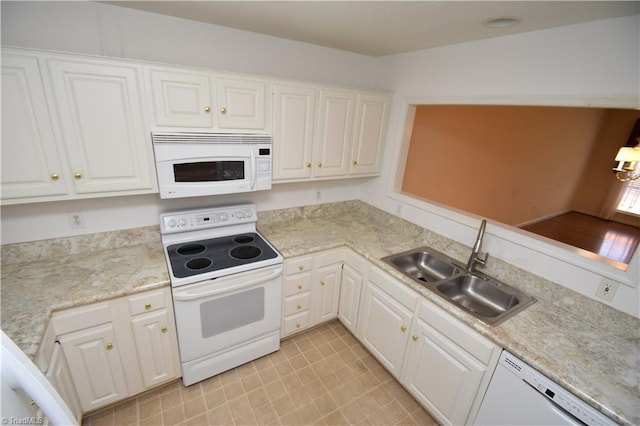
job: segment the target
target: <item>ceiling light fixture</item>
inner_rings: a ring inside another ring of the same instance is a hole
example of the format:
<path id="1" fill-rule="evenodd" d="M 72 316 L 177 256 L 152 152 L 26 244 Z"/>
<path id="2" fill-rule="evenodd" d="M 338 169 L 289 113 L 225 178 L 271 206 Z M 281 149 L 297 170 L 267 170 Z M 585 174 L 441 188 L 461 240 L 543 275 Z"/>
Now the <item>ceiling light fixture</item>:
<path id="1" fill-rule="evenodd" d="M 522 20 L 518 17 L 495 17 L 486 19 L 482 22 L 484 26 L 491 28 L 505 28 L 513 26 L 520 23 Z"/>

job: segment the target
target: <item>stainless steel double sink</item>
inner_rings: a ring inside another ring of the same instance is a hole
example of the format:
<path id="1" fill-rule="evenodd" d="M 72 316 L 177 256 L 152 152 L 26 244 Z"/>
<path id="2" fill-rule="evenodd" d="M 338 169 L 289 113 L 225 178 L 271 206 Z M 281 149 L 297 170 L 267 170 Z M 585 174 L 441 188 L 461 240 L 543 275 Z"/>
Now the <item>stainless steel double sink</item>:
<path id="1" fill-rule="evenodd" d="M 465 271 L 465 267 L 458 262 L 444 254 L 425 246 L 385 257 L 380 260 L 385 262 L 424 287 L 489 325 L 495 325 L 509 318 L 534 303 L 535 299 L 518 289 L 489 276 L 474 270 L 470 272 Z"/>

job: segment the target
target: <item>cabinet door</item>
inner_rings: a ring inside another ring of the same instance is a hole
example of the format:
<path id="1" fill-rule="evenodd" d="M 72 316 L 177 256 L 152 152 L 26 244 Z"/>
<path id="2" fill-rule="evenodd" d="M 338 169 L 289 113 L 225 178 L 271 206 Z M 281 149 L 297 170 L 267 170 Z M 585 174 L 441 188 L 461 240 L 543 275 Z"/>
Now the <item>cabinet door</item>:
<path id="1" fill-rule="evenodd" d="M 342 274 L 338 314 L 341 323 L 355 335 L 357 331 L 357 319 L 363 280 L 362 275 L 348 264 L 344 264 Z"/>
<path id="2" fill-rule="evenodd" d="M 316 141 L 314 151 L 314 176 L 325 177 L 346 176 L 349 169 L 349 161 L 353 128 L 353 115 L 355 96 L 353 92 L 322 89 L 319 96 L 319 110 Z"/>
<path id="3" fill-rule="evenodd" d="M 73 366 L 71 373 L 83 412 L 88 412 L 115 402 L 128 396 L 126 382 L 118 351 L 118 347 L 115 338 L 112 324 L 106 324 L 64 335 L 59 338 L 65 356 L 69 364 Z"/>
<path id="4" fill-rule="evenodd" d="M 2 146 L 1 150 L 2 200 L 57 195 L 65 195 L 67 191 L 62 165 L 56 143 L 51 119 L 47 105 L 37 57 L 4 53 L 2 57 L 2 124 L 1 128 Z"/>
<path id="5" fill-rule="evenodd" d="M 173 324 L 173 320 L 169 310 L 165 308 L 146 314 L 138 315 L 132 318 L 131 323 L 138 356 L 139 363 L 145 389 L 147 389 L 180 376 L 177 348 L 177 341 Z"/>
<path id="6" fill-rule="evenodd" d="M 366 282 L 362 307 L 362 315 L 358 321 L 360 325 L 360 340 L 395 377 L 399 377 L 406 346 L 408 341 L 412 312 L 370 282 Z"/>
<path id="7" fill-rule="evenodd" d="M 349 174 L 354 175 L 366 175 L 379 173 L 386 127 L 389 99 L 387 96 L 364 94 L 358 95 L 358 102 L 355 126 L 355 131 L 351 155 L 351 160 Z"/>
<path id="8" fill-rule="evenodd" d="M 274 89 L 274 100 L 273 159 L 274 163 L 273 174 L 273 180 L 292 180 L 307 179 L 311 176 L 312 156 L 315 116 L 316 92 L 315 88 L 278 85 Z"/>
<path id="9" fill-rule="evenodd" d="M 340 291 L 340 283 L 342 263 L 318 267 L 314 273 L 315 278 L 313 284 L 316 287 L 311 289 L 315 299 L 315 324 L 331 320 L 337 318 L 338 312 L 338 307 Z"/>
<path id="10" fill-rule="evenodd" d="M 252 80 L 238 79 L 223 77 L 216 78 L 216 91 L 218 110 L 218 126 L 222 129 L 236 129 L 267 130 L 266 87 L 266 82 L 258 80 Z"/>
<path id="11" fill-rule="evenodd" d="M 465 424 L 486 367 L 423 321 L 418 320 L 412 331 L 412 338 L 407 350 L 406 364 L 403 370 L 401 382 L 426 409 L 442 424 Z"/>
<path id="12" fill-rule="evenodd" d="M 189 127 L 210 129 L 214 127 L 214 116 L 211 94 L 212 94 L 211 78 L 209 74 L 151 67 L 145 67 L 145 74 L 149 83 L 156 126 Z"/>
<path id="13" fill-rule="evenodd" d="M 53 385 L 67 405 L 76 419 L 80 421 L 82 414 L 82 410 L 69 368 L 63 355 L 59 343 L 56 343 L 53 348 L 52 358 L 49 367 L 45 376 Z"/>
<path id="14" fill-rule="evenodd" d="M 150 137 L 146 128 L 142 108 L 141 85 L 142 68 L 135 64 L 114 63 L 110 61 L 59 59 L 47 60 L 54 92 L 54 99 L 62 129 L 64 143 L 73 176 L 71 178 L 76 194 L 124 191 L 152 192 L 155 184 Z"/>

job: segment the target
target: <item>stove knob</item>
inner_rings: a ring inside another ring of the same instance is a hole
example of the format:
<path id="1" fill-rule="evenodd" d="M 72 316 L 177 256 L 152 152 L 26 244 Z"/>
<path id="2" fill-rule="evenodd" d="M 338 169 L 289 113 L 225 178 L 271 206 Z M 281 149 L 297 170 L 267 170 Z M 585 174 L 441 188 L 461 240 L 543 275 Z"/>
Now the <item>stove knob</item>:
<path id="1" fill-rule="evenodd" d="M 186 221 L 184 219 L 180 219 L 179 221 L 179 225 L 181 226 L 185 226 L 186 225 Z"/>
<path id="2" fill-rule="evenodd" d="M 167 223 L 167 226 L 171 228 L 175 227 L 177 224 L 175 220 L 174 219 L 170 219 Z"/>
<path id="3" fill-rule="evenodd" d="M 226 221 L 228 220 L 228 216 L 227 213 L 222 213 L 220 216 L 220 220 L 222 221 Z"/>
<path id="4" fill-rule="evenodd" d="M 246 209 L 248 210 L 245 210 L 245 217 L 250 218 L 252 215 L 252 213 L 250 209 Z"/>
<path id="5" fill-rule="evenodd" d="M 240 210 L 236 212 L 236 217 L 241 219 L 244 218 L 244 212 Z"/>

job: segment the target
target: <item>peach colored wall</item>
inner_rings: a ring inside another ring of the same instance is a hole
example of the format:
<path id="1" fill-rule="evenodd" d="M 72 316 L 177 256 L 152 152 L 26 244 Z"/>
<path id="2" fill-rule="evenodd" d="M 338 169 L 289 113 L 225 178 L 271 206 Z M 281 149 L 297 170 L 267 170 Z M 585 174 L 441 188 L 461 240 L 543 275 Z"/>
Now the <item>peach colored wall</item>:
<path id="1" fill-rule="evenodd" d="M 581 179 L 580 174 L 586 165 L 604 113 L 603 109 L 551 107 L 448 105 L 423 105 L 417 107 L 402 189 L 406 192 L 511 225 L 522 224 L 570 210 L 573 195 Z"/>
<path id="2" fill-rule="evenodd" d="M 606 111 L 591 154 L 583 174 L 582 184 L 575 193 L 571 204 L 573 210 L 594 215 L 600 215 L 603 211 L 610 191 L 620 190 L 622 186 L 615 178 L 611 168 L 615 165 L 614 158 L 619 148 L 625 145 L 636 120 L 640 118 L 640 111 L 634 110 L 611 109 Z"/>

